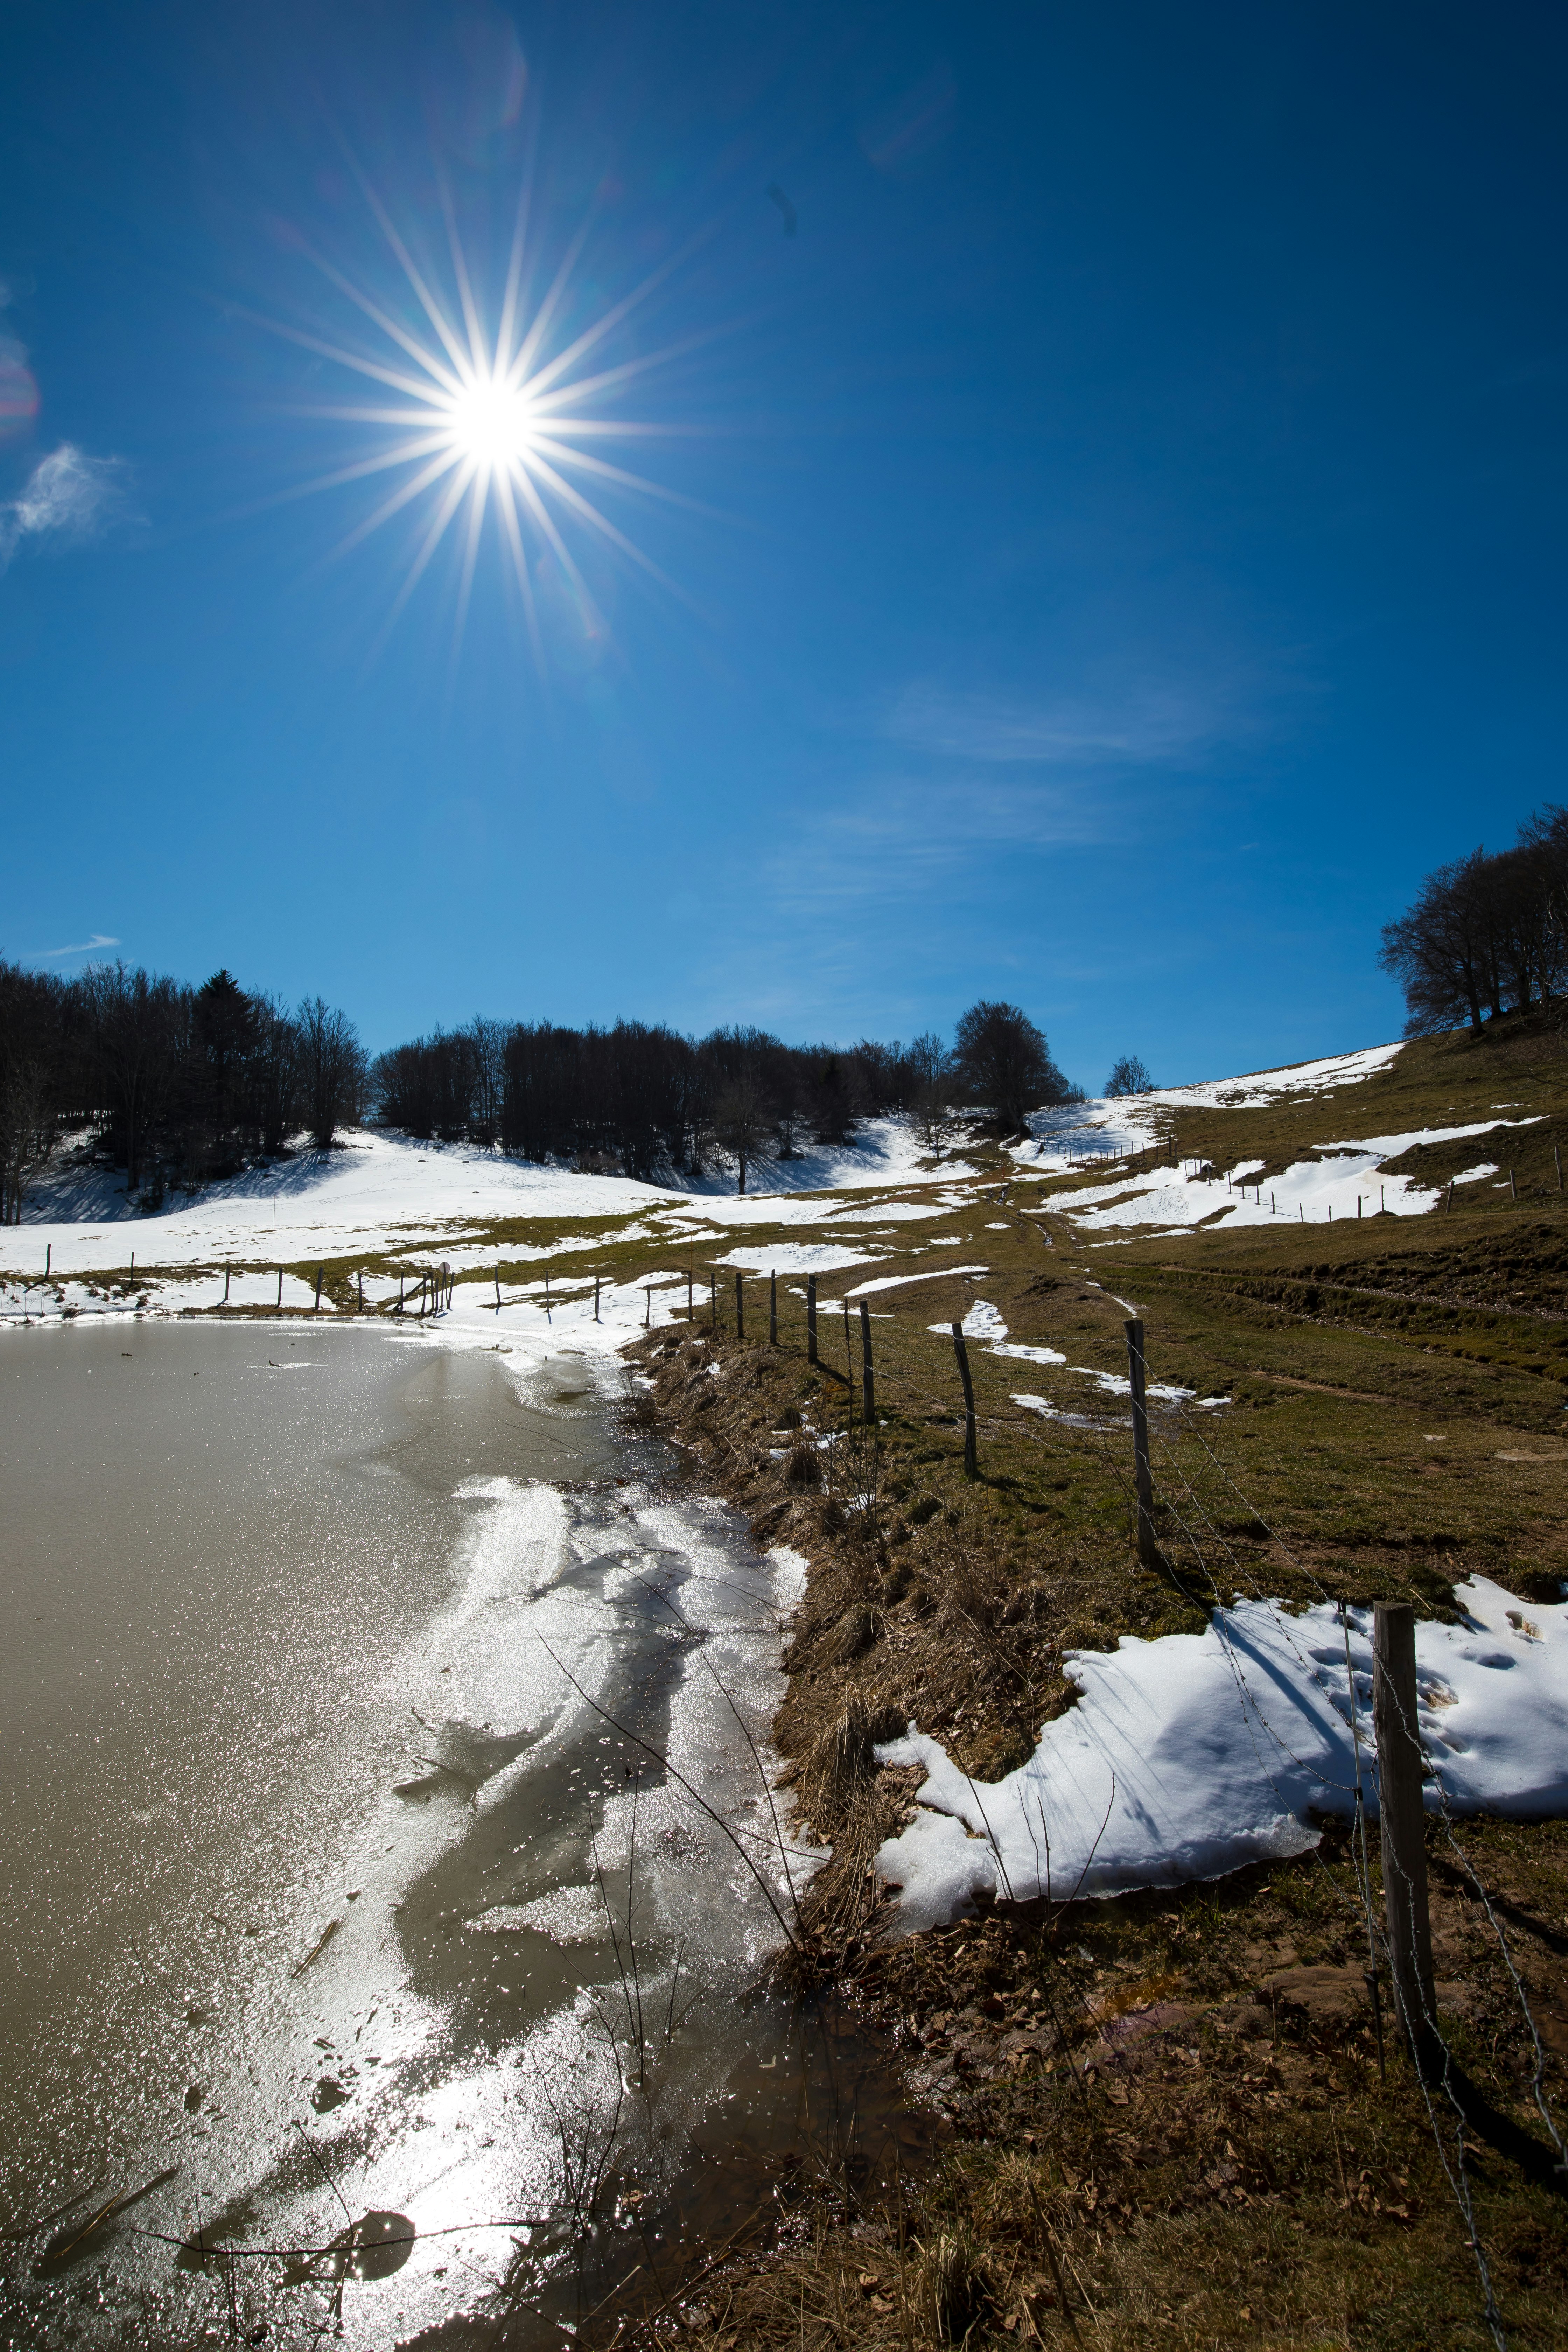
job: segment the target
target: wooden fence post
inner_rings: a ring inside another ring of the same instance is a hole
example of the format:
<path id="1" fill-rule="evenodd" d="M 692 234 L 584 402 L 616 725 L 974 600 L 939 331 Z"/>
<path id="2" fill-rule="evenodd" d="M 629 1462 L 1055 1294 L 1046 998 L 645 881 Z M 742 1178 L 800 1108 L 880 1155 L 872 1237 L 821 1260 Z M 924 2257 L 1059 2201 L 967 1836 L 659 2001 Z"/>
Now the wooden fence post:
<path id="1" fill-rule="evenodd" d="M 814 1366 L 818 1360 L 817 1318 L 817 1276 L 810 1273 L 807 1276 L 807 1361 Z"/>
<path id="2" fill-rule="evenodd" d="M 600 1286 L 601 1277 L 596 1275 L 595 1281 L 595 1319 L 597 1324 L 600 1319 Z"/>
<path id="3" fill-rule="evenodd" d="M 689 1326 L 694 1321 L 693 1294 L 694 1290 L 694 1269 L 689 1265 L 688 1276 L 688 1321 Z"/>
<path id="4" fill-rule="evenodd" d="M 52 1266 L 52 1243 L 47 1245 L 46 1257 L 46 1280 L 49 1279 Z M 1561 1181 L 1558 1188 L 1561 1189 Z"/>
<path id="5" fill-rule="evenodd" d="M 1509 1170 L 1509 1178 L 1510 1197 L 1517 1202 L 1517 1191 L 1514 1169 L 1510 1166 Z"/>
<path id="6" fill-rule="evenodd" d="M 552 1312 L 549 1273 L 547 1272 L 544 1278 L 547 1321 L 552 1322 Z"/>
<path id="7" fill-rule="evenodd" d="M 281 1310 L 281 1298 L 283 1277 L 282 1268 L 278 1270 L 278 1283 L 277 1304 L 278 1311 Z"/>
<path id="8" fill-rule="evenodd" d="M 495 1298 L 495 1308 L 499 1316 L 501 1307 L 501 1297 L 499 1266 L 498 1263 L 494 1276 Z"/>
<path id="9" fill-rule="evenodd" d="M 868 1304 L 863 1297 L 859 1304 L 862 1369 L 862 1402 L 863 1420 L 868 1426 L 874 1426 L 876 1418 L 874 1373 Z"/>
<path id="10" fill-rule="evenodd" d="M 400 1269 L 399 1281 L 399 1293 L 397 1313 L 401 1316 L 405 1309 L 405 1275 Z"/>
<path id="11" fill-rule="evenodd" d="M 1386 1927 L 1395 2009 L 1415 2063 L 1426 2074 L 1441 2051 L 1436 2029 L 1423 1800 L 1423 1765 L 1417 1718 L 1414 1609 L 1410 1603 L 1376 1602 L 1374 1612 L 1373 1719 L 1377 1755 L 1381 1839 Z"/>
<path id="12" fill-rule="evenodd" d="M 776 1349 L 778 1342 L 776 1271 L 770 1271 L 769 1339 L 770 1346 Z"/>
<path id="13" fill-rule="evenodd" d="M 229 1303 L 231 1275 L 231 1270 L 226 1270 L 226 1284 L 224 1302 L 226 1306 Z"/>
<path id="14" fill-rule="evenodd" d="M 1152 1475 L 1150 1465 L 1145 1387 L 1144 1325 L 1140 1318 L 1129 1318 L 1125 1325 L 1129 1360 L 1135 1465 L 1138 1552 L 1141 1565 L 1147 1569 L 1157 1569 L 1161 1562 L 1153 1530 Z"/>
<path id="15" fill-rule="evenodd" d="M 651 1309 L 652 1286 L 645 1287 L 645 1328 L 651 1328 Z"/>
<path id="16" fill-rule="evenodd" d="M 737 1270 L 734 1276 L 735 1286 L 736 1325 L 737 1339 L 744 1339 L 743 1319 L 743 1296 L 742 1286 L 743 1278 L 741 1271 Z"/>
<path id="17" fill-rule="evenodd" d="M 954 1320 L 951 1326 L 963 1395 L 965 1414 L 964 1472 L 966 1478 L 973 1479 L 978 1475 L 976 1415 L 971 1371 L 962 1321 Z"/>

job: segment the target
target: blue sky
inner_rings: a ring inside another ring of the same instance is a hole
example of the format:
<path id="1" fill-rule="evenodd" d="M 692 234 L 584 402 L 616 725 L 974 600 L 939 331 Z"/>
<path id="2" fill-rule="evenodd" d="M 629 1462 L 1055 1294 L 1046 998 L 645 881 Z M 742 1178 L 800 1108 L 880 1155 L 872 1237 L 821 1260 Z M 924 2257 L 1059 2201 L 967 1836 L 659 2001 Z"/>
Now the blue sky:
<path id="1" fill-rule="evenodd" d="M 1170 1081 L 1341 1050 L 1398 1033 L 1400 1004 L 1374 967 L 1378 930 L 1424 873 L 1563 788 L 1564 19 L 1548 7 L 797 5 L 240 6 L 16 2 L 0 35 L 0 952 L 71 971 L 94 951 L 343 1003 L 374 1046 L 472 1013 L 763 1023 L 795 1039 L 943 1031 L 976 995 L 1020 1001 L 1091 1088 L 1126 1049 Z M 492 336 L 525 184 L 524 319 L 571 259 L 540 361 L 611 320 L 559 382 L 615 371 L 567 414 L 614 428 L 575 446 L 653 488 L 557 467 L 611 530 L 543 491 L 560 547 L 523 522 L 521 578 L 489 496 L 464 611 L 465 504 L 398 609 L 448 476 L 363 531 L 411 464 L 311 489 L 409 437 L 405 429 L 320 412 L 406 399 L 322 352 L 413 366 L 354 297 L 426 345 L 435 333 L 375 208 L 445 312 L 460 319 L 446 215 Z"/>

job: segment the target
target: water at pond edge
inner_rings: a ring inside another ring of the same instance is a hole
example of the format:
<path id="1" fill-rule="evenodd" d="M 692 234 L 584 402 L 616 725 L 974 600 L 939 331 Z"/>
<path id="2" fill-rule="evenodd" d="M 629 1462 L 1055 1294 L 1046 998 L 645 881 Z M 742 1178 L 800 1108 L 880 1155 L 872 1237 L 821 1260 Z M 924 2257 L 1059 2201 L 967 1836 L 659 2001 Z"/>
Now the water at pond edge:
<path id="1" fill-rule="evenodd" d="M 631 2271 L 663 2278 L 677 2245 L 740 2229 L 802 2168 L 881 2164 L 889 2131 L 920 2137 L 879 2053 L 846 2020 L 802 2014 L 753 1990 L 787 1904 L 786 1857 L 741 1725 L 760 1743 L 782 1691 L 779 1636 L 800 1578 L 791 1556 L 760 1557 L 733 1514 L 683 1488 L 664 1449 L 616 1433 L 604 1367 L 567 1355 L 521 1363 L 382 1333 L 126 1327 L 11 1337 L 0 1350 L 7 1517 L 0 1540 L 7 1638 L 0 1675 L 7 1809 L 0 1822 L 0 2147 L 5 2230 L 0 2251 L 0 2314 L 36 2346 L 197 2342 L 210 2329 L 281 2344 L 337 2323 L 351 2346 L 447 2336 L 459 2313 L 511 2309 L 509 2343 L 551 2342 Z M 293 2259 L 205 2255 L 216 2247 L 314 2250 Z M 74 2243 L 104 2204 L 153 2184 Z"/>

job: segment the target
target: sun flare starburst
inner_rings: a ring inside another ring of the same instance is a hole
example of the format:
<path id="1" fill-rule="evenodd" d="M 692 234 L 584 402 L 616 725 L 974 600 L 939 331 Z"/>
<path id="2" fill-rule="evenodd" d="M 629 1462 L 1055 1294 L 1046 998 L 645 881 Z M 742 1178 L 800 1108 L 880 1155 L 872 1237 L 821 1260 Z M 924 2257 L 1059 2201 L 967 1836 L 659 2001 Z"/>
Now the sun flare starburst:
<path id="1" fill-rule="evenodd" d="M 455 629 L 460 639 L 488 517 L 493 517 L 520 592 L 537 659 L 543 660 L 532 567 L 552 557 L 588 631 L 603 638 L 605 622 L 566 533 L 581 530 L 678 595 L 674 583 L 588 495 L 584 482 L 697 509 L 695 501 L 612 463 L 589 445 L 669 433 L 671 426 L 605 413 L 633 380 L 691 348 L 691 341 L 606 364 L 605 346 L 680 260 L 676 254 L 624 296 L 561 340 L 586 232 L 579 232 L 542 295 L 534 299 L 526 205 L 521 206 L 494 324 L 487 324 L 449 201 L 444 208 L 454 302 L 444 299 L 433 269 L 421 267 L 373 187 L 359 181 L 407 290 L 382 299 L 320 253 L 303 247 L 323 276 L 376 332 L 358 347 L 267 318 L 256 321 L 393 395 L 384 404 L 314 404 L 302 413 L 374 433 L 378 446 L 301 487 L 293 496 L 390 474 L 400 478 L 340 541 L 339 554 L 361 545 L 400 513 L 418 516 L 412 552 L 382 636 L 384 641 L 453 527 L 462 541 Z"/>
<path id="2" fill-rule="evenodd" d="M 538 424 L 528 396 L 502 378 L 478 377 L 448 403 L 449 427 L 455 446 L 473 464 L 487 465 L 495 470 L 528 461 Z"/>

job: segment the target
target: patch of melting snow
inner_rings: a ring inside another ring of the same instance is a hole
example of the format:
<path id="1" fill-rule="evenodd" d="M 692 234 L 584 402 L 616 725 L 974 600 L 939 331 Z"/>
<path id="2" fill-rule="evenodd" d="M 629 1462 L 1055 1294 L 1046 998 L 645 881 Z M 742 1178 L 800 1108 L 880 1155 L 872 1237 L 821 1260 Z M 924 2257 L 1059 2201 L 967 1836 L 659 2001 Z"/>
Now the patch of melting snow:
<path id="1" fill-rule="evenodd" d="M 849 1288 L 846 1295 L 851 1298 L 920 1282 L 937 1280 L 950 1276 L 984 1276 L 990 1271 L 984 1265 L 968 1265 L 925 1270 L 892 1276 L 874 1278 Z M 945 1332 L 947 1327 L 931 1327 Z"/>
<path id="2" fill-rule="evenodd" d="M 1015 1404 L 1037 1413 L 1045 1418 L 1078 1427 L 1099 1429 L 1105 1424 L 1090 1416 L 1076 1414 L 1058 1409 L 1044 1397 L 1029 1393 L 1014 1393 L 1010 1401 Z"/>
<path id="3" fill-rule="evenodd" d="M 1060 1899 L 1218 1876 L 1249 1863 L 1301 1853 L 1319 1841 L 1310 1815 L 1353 1813 L 1357 1766 L 1343 1623 L 1337 1605 L 1323 1602 L 1293 1616 L 1279 1601 L 1244 1601 L 1215 1613 L 1204 1633 L 1121 1638 L 1115 1651 L 1068 1653 L 1063 1668 L 1080 1692 L 1077 1706 L 1046 1726 L 1030 1761 L 995 1783 L 972 1780 L 919 1726 L 877 1749 L 879 1761 L 925 1768 L 916 1820 L 874 1857 L 879 1875 L 900 1889 L 900 1921 L 909 1931 L 963 1916 L 979 1893 Z M 1531 1820 L 1568 1811 L 1568 1602 L 1529 1608 L 1491 1580 L 1475 1577 L 1455 1587 L 1466 1614 L 1457 1626 L 1422 1621 L 1415 1629 L 1420 1732 L 1431 1768 L 1427 1809 L 1439 1809 L 1438 1782 L 1451 1810 Z M 1375 1756 L 1371 1711 L 1372 1612 L 1347 1613 L 1364 1789 L 1375 1813 Z"/>
<path id="4" fill-rule="evenodd" d="M 976 1299 L 960 1327 L 965 1337 L 986 1341 L 985 1352 L 993 1357 L 1059 1366 L 1092 1381 L 1113 1395 L 1130 1395 L 1131 1386 L 1129 1376 L 1068 1365 L 1065 1354 L 1047 1346 L 1011 1342 L 1006 1338 L 1008 1328 L 992 1303 Z M 1196 1393 L 1190 1388 L 1150 1381 L 1145 1389 L 1148 1399 L 1175 1403 L 1192 1401 Z M 951 1325 L 938 1324 L 927 1328 L 937 1337 L 949 1337 Z M 1031 1401 L 1031 1408 L 1054 1412 L 1043 1400 Z"/>
<path id="5" fill-rule="evenodd" d="M 994 1304 L 975 1299 L 962 1320 L 961 1328 L 964 1338 L 985 1339 L 1004 1339 L 1008 1328 Z M 947 1337 L 951 1336 L 951 1323 L 940 1323 L 927 1328 L 937 1336 Z"/>

